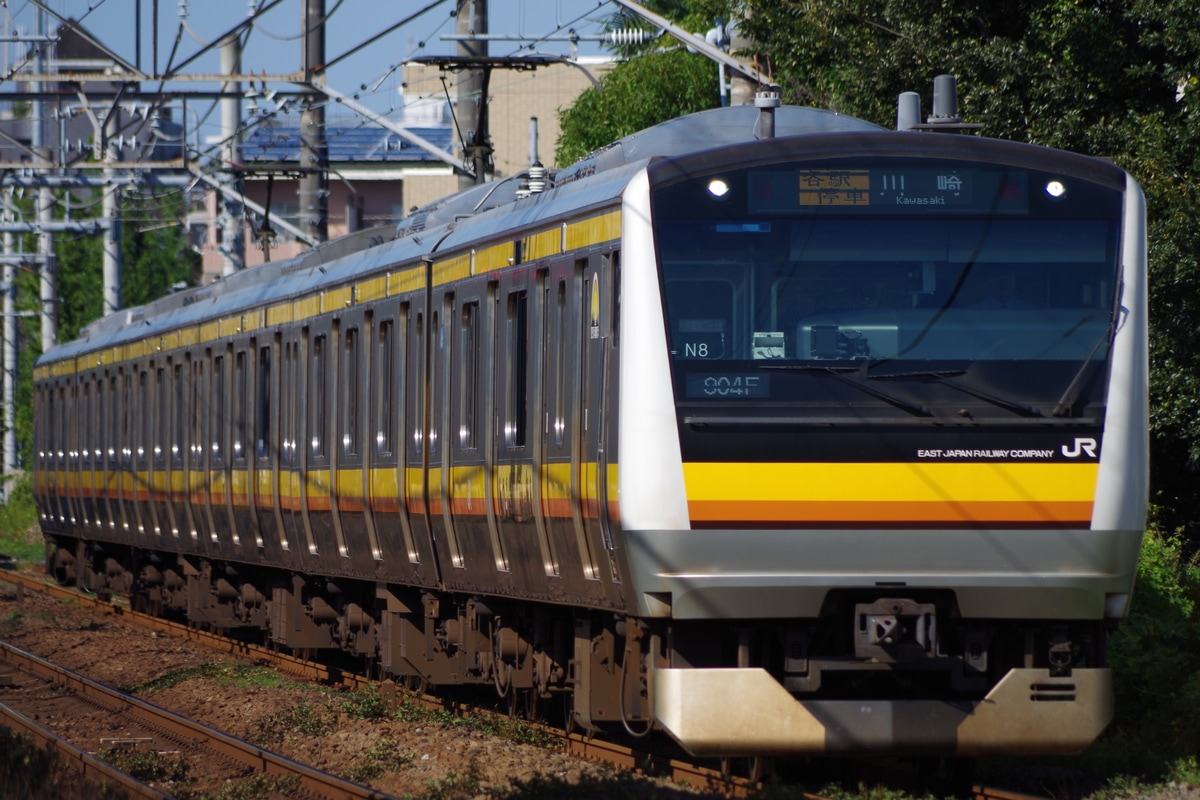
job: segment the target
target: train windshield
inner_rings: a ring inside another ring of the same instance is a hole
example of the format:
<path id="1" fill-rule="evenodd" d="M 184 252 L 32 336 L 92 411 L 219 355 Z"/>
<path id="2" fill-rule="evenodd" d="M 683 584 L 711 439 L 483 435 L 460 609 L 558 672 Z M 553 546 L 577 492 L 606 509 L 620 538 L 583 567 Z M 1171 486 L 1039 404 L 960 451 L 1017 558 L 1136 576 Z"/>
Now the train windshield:
<path id="1" fill-rule="evenodd" d="M 755 167 L 690 178 L 655 190 L 653 208 L 674 383 L 680 404 L 726 403 L 759 405 L 762 413 L 794 414 L 799 403 L 824 418 L 877 414 L 968 421 L 1001 417 L 1096 418 L 1102 414 L 1105 368 L 1118 310 L 1121 192 L 1073 176 L 965 161 L 860 159 Z"/>

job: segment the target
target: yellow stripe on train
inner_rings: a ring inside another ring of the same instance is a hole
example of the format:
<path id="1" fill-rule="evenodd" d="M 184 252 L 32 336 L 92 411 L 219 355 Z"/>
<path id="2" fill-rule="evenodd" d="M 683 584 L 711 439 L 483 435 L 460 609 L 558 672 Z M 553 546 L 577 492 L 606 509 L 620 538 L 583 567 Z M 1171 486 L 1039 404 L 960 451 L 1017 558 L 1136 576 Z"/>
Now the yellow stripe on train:
<path id="1" fill-rule="evenodd" d="M 810 463 L 796 464 L 744 463 L 685 463 L 683 472 L 692 523 L 712 523 L 730 520 L 812 523 L 967 523 L 1012 522 L 1085 525 L 1090 521 L 1099 465 L 1094 463 Z"/>

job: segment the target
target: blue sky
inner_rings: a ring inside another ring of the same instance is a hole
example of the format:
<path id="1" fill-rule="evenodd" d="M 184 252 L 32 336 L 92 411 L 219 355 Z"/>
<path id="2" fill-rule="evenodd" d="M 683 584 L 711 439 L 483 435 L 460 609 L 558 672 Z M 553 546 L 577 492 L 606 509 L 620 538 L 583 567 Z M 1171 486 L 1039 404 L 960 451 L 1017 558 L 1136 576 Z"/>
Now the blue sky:
<path id="1" fill-rule="evenodd" d="M 397 92 L 401 83 L 400 63 L 414 56 L 452 54 L 457 44 L 440 38 L 456 32 L 452 0 L 444 0 L 405 25 L 348 56 L 330 69 L 326 83 L 344 94 L 353 95 L 377 112 L 385 113 L 397 107 Z M 617 6 L 600 0 L 491 0 L 489 7 L 489 32 L 525 37 L 523 42 L 489 42 L 493 56 L 535 52 L 570 55 L 570 43 L 545 38 L 564 35 L 572 28 L 582 35 L 599 35 L 602 22 Z M 186 60 L 247 16 L 255 0 L 158 0 L 158 68 L 164 71 L 178 36 L 175 64 Z M 141 67 L 145 71 L 152 69 L 152 15 L 156 0 L 47 0 L 47 6 L 60 15 L 78 19 L 96 38 L 132 64 L 137 60 L 135 20 L 141 14 Z M 285 0 L 256 20 L 243 55 L 243 72 L 282 74 L 302 68 L 301 41 L 303 0 Z M 433 1 L 383 2 L 372 0 L 325 0 L 327 15 L 326 58 L 330 60 L 354 50 L 356 46 L 429 5 Z M 27 0 L 8 0 L 7 12 L 13 24 L 29 34 L 35 30 L 35 7 Z M 216 49 L 185 66 L 185 74 L 214 74 L 220 71 Z M 578 51 L 584 55 L 601 53 L 598 44 L 583 42 Z M 172 89 L 200 88 L 201 84 L 174 83 Z M 6 61 L 12 63 L 15 53 L 9 49 Z M 50 19 L 51 30 L 58 23 Z"/>

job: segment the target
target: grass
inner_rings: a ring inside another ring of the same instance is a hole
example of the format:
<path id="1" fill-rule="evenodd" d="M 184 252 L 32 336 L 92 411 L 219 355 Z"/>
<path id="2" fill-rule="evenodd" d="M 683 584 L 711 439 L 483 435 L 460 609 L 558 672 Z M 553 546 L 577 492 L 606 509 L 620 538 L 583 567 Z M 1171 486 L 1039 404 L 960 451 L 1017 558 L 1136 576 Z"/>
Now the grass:
<path id="1" fill-rule="evenodd" d="M 299 783 L 299 776 L 281 777 L 256 773 L 245 779 L 227 783 L 218 792 L 199 792 L 189 787 L 173 787 L 172 794 L 178 800 L 264 800 L 270 798 L 295 796 Z"/>
<path id="2" fill-rule="evenodd" d="M 412 753 L 402 750 L 398 743 L 386 737 L 382 737 L 375 741 L 371 748 L 361 756 L 361 761 L 341 776 L 346 779 L 358 783 L 367 783 L 387 773 L 406 768 L 413 763 L 414 757 Z"/>
<path id="3" fill-rule="evenodd" d="M 63 763 L 54 751 L 37 747 L 29 736 L 16 734 L 8 728 L 0 726 L 0 797 L 27 800 L 121 800 L 128 797 L 125 791 L 109 783 L 96 783 L 86 779 L 72 767 Z"/>
<path id="4" fill-rule="evenodd" d="M 453 800 L 473 797 L 481 793 L 483 788 L 483 780 L 482 771 L 477 762 L 471 760 L 465 772 L 449 771 L 444 777 L 429 781 L 424 792 L 415 797 L 419 800 Z"/>
<path id="5" fill-rule="evenodd" d="M 182 782 L 187 780 L 191 769 L 190 763 L 182 756 L 175 754 L 164 754 L 151 750 L 137 750 L 119 749 L 115 750 L 100 750 L 96 756 L 144 783 L 157 782 Z"/>
<path id="6" fill-rule="evenodd" d="M 695 800 L 697 793 L 689 788 L 667 786 L 627 772 L 601 776 L 585 774 L 578 781 L 570 782 L 559 776 L 537 775 L 529 779 L 514 779 L 508 787 L 489 787 L 489 797 L 493 800 L 559 800 L 564 797 L 573 800 Z M 789 795 L 765 795 L 754 793 L 748 796 L 754 800 L 811 800 L 811 795 L 807 797 L 797 788 Z M 701 796 L 710 798 L 716 795 L 709 793 Z"/>
<path id="7" fill-rule="evenodd" d="M 8 501 L 0 506 L 0 553 L 16 558 L 21 562 L 39 562 L 44 559 L 45 549 L 41 533 L 38 527 L 36 507 L 34 503 L 31 480 L 28 473 L 24 473 L 10 484 Z"/>
<path id="8" fill-rule="evenodd" d="M 328 701 L 318 704 L 305 701 L 263 717 L 256 724 L 256 731 L 249 738 L 259 744 L 270 744 L 284 741 L 291 737 L 299 735 L 318 738 L 328 735 L 337 727 L 338 709 Z"/>
<path id="9" fill-rule="evenodd" d="M 274 670 L 260 666 L 233 661 L 229 661 L 175 669 L 146 682 L 118 687 L 122 691 L 131 694 L 143 694 L 170 688 L 192 680 L 214 680 L 221 686 L 247 689 L 254 688 L 272 688 L 287 687 L 305 689 L 311 689 L 308 685 L 287 680 Z"/>

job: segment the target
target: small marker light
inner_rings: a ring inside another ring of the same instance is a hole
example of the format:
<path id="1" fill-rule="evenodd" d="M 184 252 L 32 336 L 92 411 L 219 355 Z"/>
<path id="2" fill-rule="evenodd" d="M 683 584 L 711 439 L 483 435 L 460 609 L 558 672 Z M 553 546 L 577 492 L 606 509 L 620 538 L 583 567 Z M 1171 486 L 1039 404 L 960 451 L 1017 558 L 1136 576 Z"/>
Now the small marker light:
<path id="1" fill-rule="evenodd" d="M 712 180 L 708 185 L 708 190 L 711 195 L 716 198 L 723 198 L 729 191 L 729 185 L 723 180 L 718 178 Z"/>
<path id="2" fill-rule="evenodd" d="M 1045 190 L 1046 194 L 1055 199 L 1059 199 L 1065 196 L 1067 190 L 1065 185 L 1060 180 L 1052 180 L 1046 183 Z"/>

